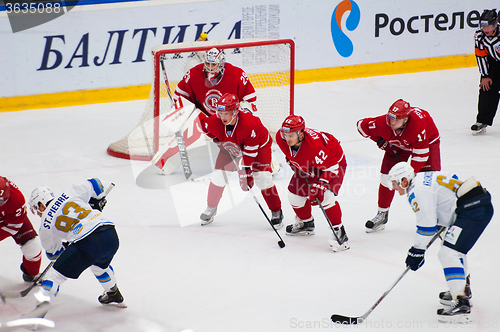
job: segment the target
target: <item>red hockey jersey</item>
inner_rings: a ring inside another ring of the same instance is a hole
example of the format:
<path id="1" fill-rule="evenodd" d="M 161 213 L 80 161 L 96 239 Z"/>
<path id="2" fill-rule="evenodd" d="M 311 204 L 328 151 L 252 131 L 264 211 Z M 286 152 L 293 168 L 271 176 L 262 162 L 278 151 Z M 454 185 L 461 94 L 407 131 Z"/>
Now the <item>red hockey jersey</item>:
<path id="1" fill-rule="evenodd" d="M 359 120 L 357 124 L 357 128 L 359 132 L 363 137 L 368 138 L 376 142 L 382 138 L 389 142 L 396 151 L 399 149 L 407 153 L 411 154 L 411 164 L 416 174 L 425 165 L 429 157 L 429 145 L 439 143 L 440 137 L 439 132 L 433 120 L 427 111 L 415 107 L 411 107 L 409 118 L 404 129 L 392 130 L 387 121 L 387 115 L 383 115 L 373 118 L 367 118 Z"/>
<path id="2" fill-rule="evenodd" d="M 177 100 L 181 95 L 196 105 L 196 107 L 209 116 L 216 113 L 217 102 L 224 93 L 230 93 L 236 95 L 240 101 L 247 101 L 251 103 L 256 103 L 256 94 L 253 86 L 245 72 L 241 69 L 228 63 L 225 64 L 223 76 L 219 83 L 214 86 L 207 86 L 205 76 L 203 69 L 204 64 L 201 63 L 190 69 L 179 83 L 175 91 L 174 99 Z"/>
<path id="3" fill-rule="evenodd" d="M 344 153 L 339 141 L 331 134 L 314 130 L 307 127 L 304 132 L 304 138 L 299 148 L 296 152 L 292 150 L 281 136 L 281 133 L 277 133 L 276 142 L 285 155 L 287 162 L 295 172 L 299 172 L 303 176 L 311 177 L 313 180 L 323 179 L 332 185 L 335 183 L 331 180 L 338 176 L 340 172 L 344 172 L 347 163 L 345 158 Z"/>
<path id="4" fill-rule="evenodd" d="M 25 221 L 29 220 L 28 219 L 26 212 L 25 198 L 19 189 L 15 184 L 10 181 L 8 181 L 10 185 L 10 196 L 8 200 L 5 204 L 0 206 L 0 241 L 8 237 L 14 236 L 18 233 Z"/>
<path id="5" fill-rule="evenodd" d="M 208 117 L 201 119 L 202 131 L 212 139 L 216 138 L 222 143 L 222 148 L 226 150 L 234 156 L 238 156 L 242 155 L 241 167 L 250 167 L 258 155 L 264 149 L 269 149 L 269 158 L 271 150 L 272 139 L 268 131 L 259 118 L 248 112 L 240 110 L 237 121 L 232 131 L 226 131 L 226 127 L 217 116 Z"/>

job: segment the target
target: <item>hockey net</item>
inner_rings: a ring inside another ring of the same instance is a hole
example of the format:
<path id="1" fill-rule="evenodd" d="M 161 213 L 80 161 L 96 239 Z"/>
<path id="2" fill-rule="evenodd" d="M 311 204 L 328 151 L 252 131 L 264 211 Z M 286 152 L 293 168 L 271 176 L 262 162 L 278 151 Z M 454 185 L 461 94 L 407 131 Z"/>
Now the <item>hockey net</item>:
<path id="1" fill-rule="evenodd" d="M 257 96 L 256 106 L 258 111 L 253 114 L 259 117 L 274 138 L 283 121 L 288 115 L 293 114 L 294 88 L 294 42 L 288 39 L 282 40 L 260 39 L 239 39 L 223 41 L 204 41 L 162 45 L 152 48 L 153 72 L 153 81 L 145 109 L 137 126 L 122 139 L 109 145 L 107 152 L 112 156 L 126 159 L 143 160 L 151 160 L 158 149 L 168 138 L 165 131 L 161 128 L 160 121 L 172 110 L 172 103 L 169 94 L 173 96 L 177 84 L 183 77 L 186 71 L 195 65 L 202 62 L 204 52 L 214 47 L 224 50 L 226 61 L 244 70 L 255 88 Z M 162 72 L 161 61 L 163 62 L 168 80 L 168 89 L 165 82 L 165 78 Z"/>

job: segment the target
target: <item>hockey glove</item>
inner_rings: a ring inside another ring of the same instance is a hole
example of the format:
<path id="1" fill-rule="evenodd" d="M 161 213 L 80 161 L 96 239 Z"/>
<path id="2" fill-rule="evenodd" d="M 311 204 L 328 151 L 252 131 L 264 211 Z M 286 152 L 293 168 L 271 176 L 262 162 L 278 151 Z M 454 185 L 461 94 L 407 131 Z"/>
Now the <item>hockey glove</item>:
<path id="1" fill-rule="evenodd" d="M 406 260 L 406 266 L 410 268 L 411 270 L 415 271 L 419 269 L 424 263 L 425 261 L 424 257 L 425 253 L 425 249 L 418 249 L 414 247 L 411 247 L 408 252 Z"/>
<path id="2" fill-rule="evenodd" d="M 380 149 L 385 151 L 390 145 L 386 140 L 381 137 L 381 138 L 378 139 L 376 143 L 377 145 Z"/>
<path id="3" fill-rule="evenodd" d="M 240 187 L 241 187 L 243 191 L 247 191 L 251 188 L 252 188 L 254 184 L 254 180 L 252 168 L 246 167 L 245 168 L 239 171 L 238 171 Z"/>
<path id="4" fill-rule="evenodd" d="M 101 213 L 107 202 L 106 198 L 104 197 L 101 199 L 92 198 L 89 200 L 89 204 L 92 208 L 93 209 L 99 210 Z"/>
<path id="5" fill-rule="evenodd" d="M 318 181 L 312 184 L 309 190 L 309 195 L 308 199 L 311 203 L 311 205 L 318 205 L 318 201 L 323 203 L 325 193 L 328 188 L 326 185 L 328 183 L 319 179 Z"/>
<path id="6" fill-rule="evenodd" d="M 218 138 L 214 138 L 213 141 L 219 148 L 220 149 L 224 149 L 222 143 Z"/>

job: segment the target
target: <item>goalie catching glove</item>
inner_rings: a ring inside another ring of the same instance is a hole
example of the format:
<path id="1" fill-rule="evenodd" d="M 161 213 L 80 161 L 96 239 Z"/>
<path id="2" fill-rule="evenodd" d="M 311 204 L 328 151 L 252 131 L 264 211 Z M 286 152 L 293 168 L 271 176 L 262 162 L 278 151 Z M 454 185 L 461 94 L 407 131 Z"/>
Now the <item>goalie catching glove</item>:
<path id="1" fill-rule="evenodd" d="M 328 189 L 327 184 L 327 182 L 323 180 L 318 180 L 318 181 L 312 184 L 309 191 L 309 195 L 308 199 L 311 203 L 311 205 L 318 205 L 318 201 L 321 202 L 323 202 L 325 193 Z M 316 202 L 316 198 L 319 200 L 317 201 Z"/>
<path id="2" fill-rule="evenodd" d="M 241 187 L 243 191 L 247 191 L 253 187 L 254 185 L 254 181 L 253 172 L 251 168 L 249 167 L 244 167 L 242 170 L 238 171 L 240 187 Z"/>
<path id="3" fill-rule="evenodd" d="M 89 201 L 89 205 L 93 208 L 91 209 L 99 210 L 101 213 L 107 202 L 106 198 L 104 197 L 101 199 L 91 198 Z"/>

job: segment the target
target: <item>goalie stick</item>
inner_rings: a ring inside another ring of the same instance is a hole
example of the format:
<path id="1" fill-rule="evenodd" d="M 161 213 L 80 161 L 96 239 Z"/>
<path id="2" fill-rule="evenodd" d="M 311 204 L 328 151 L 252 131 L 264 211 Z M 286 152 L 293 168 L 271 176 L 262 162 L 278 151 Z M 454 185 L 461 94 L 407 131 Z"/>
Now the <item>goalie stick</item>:
<path id="1" fill-rule="evenodd" d="M 189 161 L 185 143 L 182 132 L 180 130 L 175 133 L 176 139 L 179 149 L 179 153 L 181 160 L 182 165 L 184 174 L 187 181 L 192 176 L 192 172 Z M 160 62 L 163 75 L 168 95 L 172 105 L 174 104 L 172 95 L 170 89 L 168 77 L 165 69 L 164 60 L 160 58 Z"/>
<path id="2" fill-rule="evenodd" d="M 279 233 L 277 231 L 272 224 L 271 221 L 265 212 L 262 206 L 248 184 L 247 185 L 248 191 L 250 192 L 254 200 L 258 206 L 272 228 L 279 238 L 278 244 L 280 248 L 284 248 L 285 244 Z M 230 156 L 238 171 L 240 171 L 240 169 L 238 165 L 230 151 L 226 149 Z"/>
<path id="3" fill-rule="evenodd" d="M 55 261 L 51 261 L 44 270 L 43 272 L 36 276 L 29 287 L 19 292 L 0 292 L 0 298 L 4 304 L 6 298 L 17 298 L 24 297 L 29 294 L 32 289 L 37 286 L 39 281 L 43 278 L 50 268 L 54 265 Z M 109 187 L 106 191 L 104 197 L 106 197 L 115 186 L 115 184 L 111 183 Z"/>
<path id="4" fill-rule="evenodd" d="M 331 315 L 331 320 L 335 323 L 339 324 L 354 325 L 358 324 L 363 323 L 368 316 L 380 303 L 406 274 L 410 268 L 408 265 L 405 270 L 391 286 L 376 302 L 364 315 L 357 317 L 351 317 L 335 314 Z M 432 244 L 441 234 L 447 227 L 441 227 L 435 234 L 430 241 L 426 247 L 427 250 Z"/>

